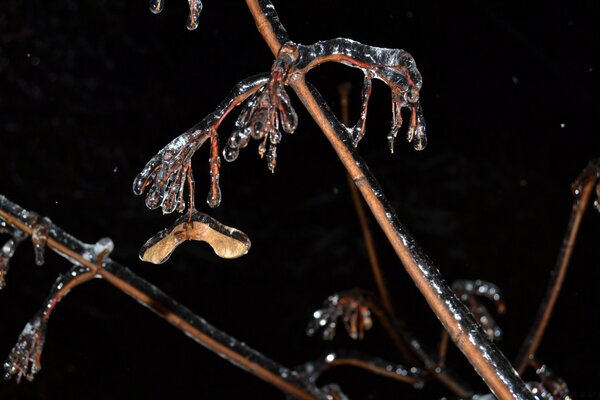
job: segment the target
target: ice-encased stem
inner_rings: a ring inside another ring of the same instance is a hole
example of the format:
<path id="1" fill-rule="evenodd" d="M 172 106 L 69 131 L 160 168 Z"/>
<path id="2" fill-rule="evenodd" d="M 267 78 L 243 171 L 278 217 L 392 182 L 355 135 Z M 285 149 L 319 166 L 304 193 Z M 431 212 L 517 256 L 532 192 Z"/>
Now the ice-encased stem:
<path id="1" fill-rule="evenodd" d="M 400 223 L 393 208 L 384 195 L 378 183 L 355 150 L 352 142 L 345 131 L 345 127 L 338 120 L 317 91 L 306 84 L 303 73 L 292 74 L 289 84 L 302 102 L 330 142 L 369 206 L 376 219 L 411 277 L 455 343 L 467 358 L 495 395 L 501 399 L 536 399 L 504 355 L 486 336 L 467 309 L 453 293 L 432 263 L 423 253 L 414 239 Z M 278 19 L 271 25 L 268 15 L 273 15 L 275 9 L 269 0 L 246 0 L 259 30 L 275 57 L 282 45 Z"/>
<path id="2" fill-rule="evenodd" d="M 80 265 L 92 270 L 96 269 L 98 276 L 130 296 L 180 330 L 195 341 L 233 364 L 262 379 L 299 399 L 328 399 L 327 395 L 311 384 L 303 381 L 298 373 L 277 363 L 226 333 L 219 330 L 187 308 L 177 302 L 157 287 L 138 276 L 127 268 L 107 257 L 102 260 L 102 268 L 98 269 L 93 259 L 86 255 L 94 249 L 94 245 L 85 243 L 65 232 L 60 228 L 50 223 L 46 246 L 76 265 Z M 0 194 L 0 219 L 27 234 L 31 234 L 33 227 L 27 217 L 29 213 Z"/>

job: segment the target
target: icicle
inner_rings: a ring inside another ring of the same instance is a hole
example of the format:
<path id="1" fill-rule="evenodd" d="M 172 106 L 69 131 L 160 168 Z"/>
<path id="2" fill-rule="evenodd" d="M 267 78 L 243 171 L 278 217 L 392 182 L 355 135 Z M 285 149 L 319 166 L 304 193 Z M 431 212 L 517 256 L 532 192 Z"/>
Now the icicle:
<path id="1" fill-rule="evenodd" d="M 150 11 L 154 14 L 156 14 L 161 13 L 164 7 L 164 0 L 150 0 Z"/>
<path id="2" fill-rule="evenodd" d="M 364 137 L 366 126 L 366 120 L 368 108 L 368 103 L 372 90 L 372 77 L 369 71 L 365 71 L 361 97 L 361 113 L 358 121 L 352 130 L 352 138 L 354 146 L 356 147 L 361 139 Z"/>
<path id="3" fill-rule="evenodd" d="M 276 87 L 277 98 L 280 103 L 279 111 L 279 115 L 282 127 L 285 132 L 291 134 L 297 129 L 298 123 L 298 118 L 297 114 L 294 109 L 291 105 L 291 102 L 287 93 L 283 87 Z"/>
<path id="4" fill-rule="evenodd" d="M 277 162 L 277 154 L 276 150 L 277 150 L 276 144 L 271 143 L 267 154 L 267 161 L 268 169 L 274 174 Z"/>
<path id="5" fill-rule="evenodd" d="M 399 130 L 403 122 L 401 114 L 401 110 L 403 106 L 402 97 L 397 91 L 392 91 L 392 125 L 387 137 L 389 149 L 392 154 L 394 151 L 394 144 Z"/>
<path id="6" fill-rule="evenodd" d="M 425 119 L 424 121 L 423 112 L 420 103 L 416 103 L 418 104 L 412 108 L 416 110 L 416 128 L 414 134 L 414 141 L 413 145 L 415 150 L 419 151 L 424 150 L 427 144 L 426 129 Z"/>
<path id="7" fill-rule="evenodd" d="M 201 0 L 188 0 L 189 6 L 189 15 L 187 21 L 187 30 L 194 30 L 198 27 L 199 19 L 199 14 L 201 13 L 203 6 Z"/>
<path id="8" fill-rule="evenodd" d="M 219 145 L 217 132 L 213 129 L 211 133 L 211 152 L 209 161 L 210 169 L 211 185 L 207 200 L 208 205 L 212 208 L 218 207 L 221 202 L 221 192 L 219 184 L 221 163 L 219 155 Z"/>
<path id="9" fill-rule="evenodd" d="M 45 260 L 44 258 L 46 243 L 48 239 L 49 227 L 51 222 L 48 218 L 44 218 L 40 219 L 37 215 L 31 215 L 34 220 L 32 230 L 31 238 L 33 245 L 35 256 L 35 261 L 36 265 L 41 266 L 44 264 Z"/>
<path id="10" fill-rule="evenodd" d="M 103 238 L 94 244 L 94 252 L 97 258 L 98 257 L 102 255 L 103 257 L 107 257 L 111 254 L 114 249 L 114 244 L 112 240 L 113 239 L 106 237 L 108 238 Z"/>

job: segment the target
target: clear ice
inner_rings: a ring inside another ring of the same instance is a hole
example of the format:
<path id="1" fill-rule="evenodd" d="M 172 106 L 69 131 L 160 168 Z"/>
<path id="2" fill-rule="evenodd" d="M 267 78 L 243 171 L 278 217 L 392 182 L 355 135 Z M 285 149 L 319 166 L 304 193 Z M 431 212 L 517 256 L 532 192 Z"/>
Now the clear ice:
<path id="1" fill-rule="evenodd" d="M 11 236 L 0 249 L 0 291 L 4 288 L 6 284 L 6 276 L 8 272 L 10 260 L 14 254 L 17 247 L 27 236 L 25 233 L 17 229 L 7 229 L 1 228 L 0 233 L 7 233 Z"/>
<path id="2" fill-rule="evenodd" d="M 201 0 L 188 0 L 189 6 L 189 14 L 186 25 L 188 30 L 195 30 L 198 26 L 199 20 L 199 16 L 202 10 L 203 6 Z"/>
<path id="3" fill-rule="evenodd" d="M 31 238 L 34 250 L 35 256 L 35 261 L 36 265 L 41 266 L 44 264 L 45 260 L 44 256 L 45 254 L 46 243 L 48 239 L 49 227 L 51 223 L 49 219 L 44 217 L 40 219 L 36 214 L 32 214 L 32 231 Z"/>
<path id="4" fill-rule="evenodd" d="M 364 121 L 366 117 L 367 105 L 371 87 L 371 78 L 380 80 L 390 87 L 392 94 L 392 126 L 387 136 L 388 146 L 393 153 L 394 141 L 402 124 L 401 108 L 410 108 L 411 116 L 406 137 L 416 150 L 423 150 L 427 144 L 425 120 L 419 100 L 420 90 L 422 86 L 422 78 L 411 55 L 404 50 L 398 49 L 381 48 L 367 45 L 345 38 L 337 38 L 315 43 L 311 45 L 298 45 L 299 59 L 296 67 L 300 70 L 306 72 L 326 60 L 332 60 L 353 67 L 361 69 L 365 74 L 362 96 L 362 107 L 360 120 L 353 129 L 348 129 L 351 134 L 355 146 L 364 134 Z M 324 60 L 319 62 L 315 60 Z"/>
<path id="5" fill-rule="evenodd" d="M 164 7 L 164 0 L 150 0 L 150 11 L 155 14 L 161 13 Z"/>
<path id="6" fill-rule="evenodd" d="M 41 357 L 46 335 L 47 323 L 53 310 L 58 303 L 70 290 L 74 286 L 78 285 L 82 281 L 75 281 L 80 275 L 91 272 L 86 268 L 81 266 L 73 266 L 69 272 L 59 275 L 52 287 L 48 296 L 45 301 L 41 310 L 28 322 L 20 335 L 7 360 L 4 364 L 5 375 L 5 379 L 15 378 L 18 384 L 24 376 L 29 381 L 33 380 L 35 374 L 41 370 Z"/>
<path id="7" fill-rule="evenodd" d="M 8 360 L 4 363 L 5 379 L 8 380 L 14 377 L 18 384 L 24 376 L 29 381 L 33 380 L 35 374 L 40 371 L 41 367 L 40 359 L 45 339 L 46 325 L 46 320 L 42 318 L 42 314 L 38 314 L 29 322 L 28 322 L 20 335 L 16 344 L 9 355 Z"/>
<path id="8" fill-rule="evenodd" d="M 223 153 L 224 159 L 229 162 L 234 161 L 238 157 L 240 149 L 246 147 L 251 139 L 262 140 L 257 149 L 261 158 L 266 155 L 267 164 L 270 171 L 274 172 L 277 161 L 277 146 L 281 141 L 282 137 L 281 128 L 284 132 L 292 134 L 296 129 L 298 124 L 298 118 L 285 88 L 288 72 L 295 60 L 294 55 L 295 47 L 289 47 L 283 46 L 272 67 L 269 81 L 253 95 L 249 99 L 238 116 L 232 133 L 226 143 Z"/>
<path id="9" fill-rule="evenodd" d="M 323 340 L 334 340 L 338 322 L 341 319 L 347 332 L 352 339 L 357 340 L 362 340 L 364 336 L 364 332 L 371 329 L 373 324 L 370 311 L 365 298 L 358 290 L 350 290 L 343 292 L 334 294 L 328 297 L 323 304 L 322 308 L 315 311 L 307 327 L 306 332 L 308 336 L 315 336 L 320 330 Z"/>

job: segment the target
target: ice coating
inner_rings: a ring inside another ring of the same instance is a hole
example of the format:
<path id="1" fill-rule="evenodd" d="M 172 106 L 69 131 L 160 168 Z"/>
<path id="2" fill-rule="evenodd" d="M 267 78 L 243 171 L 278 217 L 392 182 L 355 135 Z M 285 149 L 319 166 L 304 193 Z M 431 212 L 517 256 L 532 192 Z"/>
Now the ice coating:
<path id="1" fill-rule="evenodd" d="M 215 137 L 211 141 L 211 187 L 208 199 L 209 205 L 216 206 L 220 201 L 220 190 L 218 186 L 219 175 L 218 170 L 219 163 L 218 156 L 218 141 L 216 137 L 216 128 L 222 119 L 236 106 L 245 100 L 268 81 L 268 74 L 259 74 L 238 83 L 229 94 L 219 105 L 215 111 L 207 116 L 199 123 L 173 140 L 153 157 L 135 179 L 133 185 L 133 192 L 138 195 L 146 193 L 146 206 L 151 209 L 162 208 L 163 213 L 168 214 L 174 211 L 183 212 L 187 206 L 183 195 L 188 186 L 189 207 L 190 213 L 194 208 L 194 182 L 191 164 L 191 158 L 207 139 Z"/>
<path id="2" fill-rule="evenodd" d="M 501 314 L 504 313 L 506 308 L 499 289 L 496 284 L 480 280 L 457 280 L 452 285 L 452 289 L 457 295 L 469 308 L 474 317 L 479 323 L 490 339 L 495 341 L 501 339 L 502 335 L 502 331 L 484 304 L 480 303 L 477 297 L 483 297 L 489 299 L 494 302 L 497 312 Z"/>
<path id="3" fill-rule="evenodd" d="M 219 257 L 226 258 L 237 258 L 247 254 L 251 246 L 250 239 L 243 232 L 225 225 L 204 213 L 196 211 L 194 213 L 180 217 L 171 227 L 161 231 L 148 240 L 140 250 L 139 257 L 143 261 L 159 264 L 164 263 L 181 243 L 190 240 L 207 242 Z"/>
<path id="4" fill-rule="evenodd" d="M 315 383 L 324 372 L 333 367 L 342 365 L 351 366 L 367 370 L 372 373 L 414 385 L 417 388 L 421 388 L 424 383 L 424 371 L 416 367 L 408 368 L 404 365 L 392 362 L 376 357 L 369 356 L 357 351 L 350 351 L 346 350 L 329 353 L 315 360 L 306 363 L 297 368 L 302 377 L 311 383 Z"/>
<path id="5" fill-rule="evenodd" d="M 48 239 L 48 233 L 51 222 L 48 218 L 39 218 L 36 214 L 32 213 L 29 217 L 31 218 L 32 224 L 33 230 L 32 228 L 31 240 L 33 245 L 35 256 L 35 261 L 36 265 L 41 266 L 45 263 L 44 253 L 45 254 L 46 243 Z"/>
<path id="6" fill-rule="evenodd" d="M 10 237 L 0 249 L 0 291 L 6 286 L 6 276 L 8 272 L 10 260 L 13 256 L 19 244 L 28 237 L 27 235 L 19 229 L 8 226 L 0 226 L 0 233 L 6 233 L 10 235 Z"/>
<path id="7" fill-rule="evenodd" d="M 198 26 L 199 20 L 199 16 L 202 10 L 203 6 L 201 0 L 188 0 L 189 10 L 189 14 L 187 19 L 186 26 L 188 30 L 195 30 Z M 155 14 L 161 13 L 164 7 L 164 0 L 150 0 L 149 5 L 150 11 Z"/>
<path id="8" fill-rule="evenodd" d="M 188 30 L 195 30 L 198 26 L 199 20 L 199 16 L 202 10 L 203 6 L 201 0 L 188 0 L 189 8 L 189 14 L 186 25 Z"/>
<path id="9" fill-rule="evenodd" d="M 258 151 L 261 158 L 266 155 L 269 171 L 274 172 L 277 161 L 277 146 L 281 141 L 282 137 L 281 130 L 287 133 L 292 133 L 296 130 L 298 123 L 298 118 L 285 89 L 285 85 L 289 72 L 297 58 L 296 44 L 288 44 L 287 46 L 283 46 L 273 64 L 268 83 L 254 94 L 247 102 L 237 119 L 232 133 L 227 142 L 223 152 L 224 159 L 229 162 L 233 161 L 238 157 L 240 149 L 246 147 L 251 139 L 262 140 L 258 147 Z"/>
<path id="10" fill-rule="evenodd" d="M 164 7 L 164 0 L 150 0 L 149 5 L 150 11 L 155 14 L 161 13 Z"/>
<path id="11" fill-rule="evenodd" d="M 371 329 L 373 324 L 371 316 L 371 312 L 368 307 L 366 299 L 359 290 L 351 290 L 334 294 L 328 297 L 323 304 L 322 308 L 315 311 L 312 318 L 307 327 L 306 332 L 308 336 L 314 336 L 320 331 L 324 340 L 332 340 L 335 336 L 338 320 L 342 320 L 345 328 L 351 338 L 355 340 L 362 340 L 364 336 L 364 332 Z"/>
<path id="12" fill-rule="evenodd" d="M 554 373 L 546 364 L 542 364 L 536 369 L 536 373 L 540 379 L 541 386 L 540 384 L 538 387 L 540 389 L 542 394 L 544 389 L 549 394 L 551 399 L 570 399 L 570 392 L 567 385 L 565 381 Z"/>
<path id="13" fill-rule="evenodd" d="M 26 325 L 19 337 L 16 344 L 11 351 L 6 362 L 4 363 L 5 377 L 6 381 L 13 377 L 18 384 L 24 376 L 29 381 L 33 380 L 35 374 L 40 371 L 41 367 L 40 359 L 45 339 L 46 326 L 46 322 L 39 313 L 29 322 Z"/>
<path id="14" fill-rule="evenodd" d="M 394 141 L 402 124 L 401 108 L 410 108 L 411 115 L 407 132 L 407 140 L 412 143 L 415 150 L 423 150 L 427 145 L 426 126 L 419 98 L 422 85 L 422 77 L 412 56 L 404 50 L 375 47 L 344 38 L 331 39 L 310 45 L 298 45 L 299 59 L 297 63 L 297 69 L 306 72 L 324 62 L 339 62 L 352 67 L 359 68 L 365 73 L 365 79 L 362 100 L 362 110 L 360 119 L 356 126 L 350 130 L 356 145 L 364 133 L 364 121 L 371 84 L 370 79 L 375 78 L 381 80 L 390 87 L 392 95 L 392 125 L 387 137 L 389 148 L 393 153 Z"/>
<path id="15" fill-rule="evenodd" d="M 23 376 L 29 381 L 33 380 L 35 374 L 41 370 L 41 356 L 45 340 L 47 327 L 47 323 L 54 308 L 68 293 L 73 287 L 92 278 L 94 274 L 84 267 L 80 266 L 74 266 L 66 273 L 60 274 L 54 283 L 40 311 L 27 323 L 10 355 L 4 365 L 6 380 L 14 377 L 18 384 Z"/>
<path id="16" fill-rule="evenodd" d="M 600 212 L 600 158 L 598 158 L 590 161 L 587 165 L 572 184 L 572 191 L 578 200 L 582 193 L 584 186 L 590 182 L 594 185 L 595 183 L 595 191 L 596 197 L 594 201 L 594 206 L 596 210 Z"/>
<path id="17" fill-rule="evenodd" d="M 221 192 L 219 183 L 220 177 L 220 173 L 221 161 L 219 153 L 219 139 L 216 130 L 212 129 L 210 133 L 211 142 L 211 146 L 209 162 L 210 172 L 211 184 L 207 200 L 207 204 L 212 208 L 218 207 L 221 202 Z"/>

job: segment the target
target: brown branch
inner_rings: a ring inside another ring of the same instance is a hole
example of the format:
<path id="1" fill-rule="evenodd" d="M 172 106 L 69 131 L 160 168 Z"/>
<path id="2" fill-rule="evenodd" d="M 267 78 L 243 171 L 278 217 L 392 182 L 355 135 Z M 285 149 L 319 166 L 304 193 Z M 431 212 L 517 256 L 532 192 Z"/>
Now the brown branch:
<path id="1" fill-rule="evenodd" d="M 409 274 L 453 340 L 495 395 L 501 399 L 534 399 L 533 395 L 500 350 L 489 340 L 464 306 L 443 280 L 439 272 L 423 254 L 415 241 L 400 224 L 392 207 L 384 196 L 378 183 L 355 151 L 347 135 L 345 127 L 337 120 L 325 102 L 316 91 L 308 86 L 302 74 L 292 72 L 288 83 L 292 88 L 330 142 L 352 179 L 359 189 L 368 205 Z M 273 5 L 267 0 L 245 0 L 261 33 L 275 56 L 282 45 L 262 8 L 273 10 Z"/>
<path id="2" fill-rule="evenodd" d="M 534 357 L 537 350 L 542 340 L 546 328 L 548 324 L 558 297 L 567 272 L 580 226 L 582 218 L 589 202 L 593 188 L 596 183 L 594 179 L 590 179 L 581 187 L 573 202 L 571 213 L 561 248 L 560 249 L 555 267 L 551 273 L 551 277 L 546 294 L 539 307 L 537 316 L 527 336 L 522 345 L 515 362 L 518 371 L 521 375 L 530 364 L 530 360 Z"/>
<path id="3" fill-rule="evenodd" d="M 316 360 L 308 362 L 299 368 L 302 374 L 308 382 L 315 384 L 321 375 L 332 367 L 341 366 L 350 366 L 366 370 L 374 374 L 389 378 L 416 386 L 422 386 L 424 382 L 423 379 L 423 371 L 418 368 L 408 368 L 402 365 L 393 363 L 376 357 L 371 357 L 355 351 L 342 351 L 330 353 Z"/>

